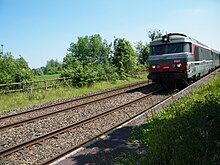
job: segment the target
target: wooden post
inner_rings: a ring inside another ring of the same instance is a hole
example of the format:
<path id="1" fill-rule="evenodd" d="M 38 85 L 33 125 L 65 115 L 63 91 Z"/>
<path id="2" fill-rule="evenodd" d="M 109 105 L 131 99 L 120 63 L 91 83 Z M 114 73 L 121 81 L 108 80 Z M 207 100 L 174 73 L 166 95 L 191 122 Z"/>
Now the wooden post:
<path id="1" fill-rule="evenodd" d="M 25 82 L 22 82 L 21 86 L 22 85 L 21 87 L 23 92 L 25 91 L 24 86 L 25 86 Z"/>
<path id="2" fill-rule="evenodd" d="M 45 86 L 46 91 L 47 89 L 48 86 L 46 85 L 48 85 L 47 80 L 44 80 Z"/>

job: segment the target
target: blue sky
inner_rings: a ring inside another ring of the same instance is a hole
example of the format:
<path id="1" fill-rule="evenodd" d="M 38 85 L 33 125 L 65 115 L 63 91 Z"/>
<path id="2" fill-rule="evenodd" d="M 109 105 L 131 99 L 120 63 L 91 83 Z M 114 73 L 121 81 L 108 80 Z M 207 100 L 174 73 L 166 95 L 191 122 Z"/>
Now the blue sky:
<path id="1" fill-rule="evenodd" d="M 211 47 L 220 51 L 220 0 L 130 0 L 0 0 L 0 44 L 4 45 L 4 52 L 9 51 L 16 59 L 20 55 L 25 58 L 31 68 L 35 68 L 45 66 L 47 61 L 51 59 L 57 59 L 61 62 L 66 54 L 71 42 L 76 42 L 78 37 L 88 35 L 99 34 L 110 43 L 114 40 L 114 36 L 127 39 L 133 44 L 137 41 L 149 42 L 147 35 L 148 30 L 159 29 L 165 33 L 176 32 L 180 32 L 188 35 L 198 40 Z"/>

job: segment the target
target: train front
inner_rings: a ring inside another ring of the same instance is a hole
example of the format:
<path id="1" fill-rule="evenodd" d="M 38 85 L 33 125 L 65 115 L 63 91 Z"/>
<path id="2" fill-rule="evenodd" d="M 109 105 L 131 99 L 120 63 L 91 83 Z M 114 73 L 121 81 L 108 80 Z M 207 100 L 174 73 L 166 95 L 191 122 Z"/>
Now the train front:
<path id="1" fill-rule="evenodd" d="M 181 83 L 187 79 L 187 61 L 191 60 L 192 55 L 191 50 L 191 42 L 189 38 L 185 35 L 183 34 L 171 33 L 166 35 L 165 35 L 160 38 L 155 40 L 150 43 L 149 69 L 149 73 L 148 78 L 155 82 L 171 85 L 174 83 Z"/>

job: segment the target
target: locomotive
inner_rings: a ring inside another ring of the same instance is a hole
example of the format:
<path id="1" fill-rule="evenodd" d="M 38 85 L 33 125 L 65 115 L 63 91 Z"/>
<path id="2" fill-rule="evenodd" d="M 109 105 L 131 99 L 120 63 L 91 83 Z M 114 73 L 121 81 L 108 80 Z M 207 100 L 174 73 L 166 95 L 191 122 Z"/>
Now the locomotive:
<path id="1" fill-rule="evenodd" d="M 196 40 L 184 34 L 178 33 L 170 33 L 161 37 L 150 42 L 149 70 L 148 80 L 149 78 L 154 82 L 158 82 L 163 84 L 170 85 L 193 82 L 200 78 L 202 76 L 212 71 L 220 66 L 220 52 L 215 50 Z"/>

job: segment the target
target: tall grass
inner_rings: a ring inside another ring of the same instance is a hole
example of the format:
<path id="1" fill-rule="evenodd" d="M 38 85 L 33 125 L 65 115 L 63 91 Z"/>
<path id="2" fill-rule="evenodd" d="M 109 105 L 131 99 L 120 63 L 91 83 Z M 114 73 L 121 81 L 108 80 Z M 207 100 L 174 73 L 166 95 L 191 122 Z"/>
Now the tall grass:
<path id="1" fill-rule="evenodd" d="M 146 80 L 148 75 L 144 74 L 142 75 L 141 75 L 137 78 L 131 78 L 127 80 L 119 80 L 113 83 L 109 82 L 101 82 L 97 83 L 90 87 L 84 87 L 80 88 L 68 87 L 53 88 L 45 90 L 38 90 L 34 91 L 31 93 L 11 93 L 3 95 L 0 95 L 0 111 L 9 110 L 17 108 L 21 108 L 27 106 L 35 104 L 44 103 L 49 101 L 56 100 L 62 98 L 66 98 L 83 94 L 90 92 L 101 90 L 118 86 L 126 84 L 143 80 Z"/>
<path id="2" fill-rule="evenodd" d="M 159 165 L 166 164 L 176 165 L 183 164 L 220 164 L 220 75 L 217 75 L 214 79 L 196 89 L 191 93 L 166 107 L 149 119 L 146 122 L 133 132 L 133 135 L 130 140 L 132 142 L 138 142 L 144 144 L 145 150 L 142 155 L 122 155 L 115 159 L 115 164 L 128 164 L 131 162 L 135 162 L 135 164 L 145 164 L 150 165 L 155 164 Z"/>

